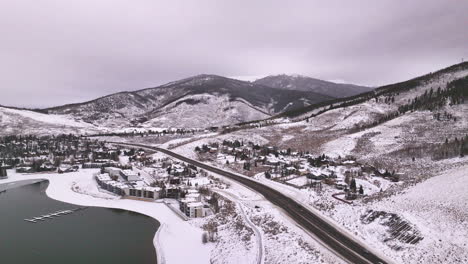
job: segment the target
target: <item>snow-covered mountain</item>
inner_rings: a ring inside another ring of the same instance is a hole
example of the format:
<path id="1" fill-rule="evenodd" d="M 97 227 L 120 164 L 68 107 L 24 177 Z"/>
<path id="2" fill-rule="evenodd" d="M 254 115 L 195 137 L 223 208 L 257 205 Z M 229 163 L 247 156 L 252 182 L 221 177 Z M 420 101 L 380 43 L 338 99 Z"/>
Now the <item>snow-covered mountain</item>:
<path id="1" fill-rule="evenodd" d="M 287 75 L 283 74 L 281 75 L 275 75 L 269 76 L 256 80 L 254 83 L 276 88 L 290 90 L 309 91 L 326 95 L 337 98 L 341 98 L 351 96 L 372 90 L 373 88 L 362 86 L 355 85 L 351 84 L 344 84 L 331 82 L 300 75 Z"/>
<path id="2" fill-rule="evenodd" d="M 428 163 L 432 159 L 439 159 L 443 157 L 456 157 L 460 152 L 460 140 L 468 137 L 468 61 L 422 76 L 410 80 L 381 87 L 368 92 L 345 98 L 340 98 L 285 112 L 267 120 L 261 120 L 228 130 L 231 131 L 250 131 L 261 137 L 270 138 L 282 147 L 309 151 L 332 156 L 343 156 L 351 155 L 367 162 L 374 159 L 379 162 L 386 161 L 396 168 L 402 164 L 400 158 L 424 158 Z M 276 142 L 286 134 L 286 140 Z M 269 129 L 255 129 L 267 125 Z"/>
<path id="3" fill-rule="evenodd" d="M 243 126 L 253 130 L 262 123 L 271 125 L 266 136 L 276 139 L 288 134 L 288 140 L 280 141 L 281 146 L 314 151 L 318 154 L 323 153 L 333 156 L 345 156 L 349 155 L 369 161 L 373 159 L 390 163 L 402 165 L 400 158 L 407 157 L 423 158 L 429 160 L 444 157 L 453 157 L 460 153 L 458 146 L 460 139 L 468 137 L 468 63 L 464 62 L 411 80 L 380 87 L 372 91 L 350 97 L 331 100 L 280 114 L 266 122 L 260 121 Z M 257 134 L 262 136 L 262 130 L 258 130 Z M 233 130 L 243 131 L 242 127 Z"/>
<path id="4" fill-rule="evenodd" d="M 340 98 L 325 102 L 286 112 L 279 115 L 289 117 L 294 120 L 315 117 L 322 117 L 332 113 L 339 113 L 348 119 L 354 116 L 363 122 L 357 123 L 347 122 L 355 127 L 362 126 L 371 126 L 419 110 L 428 110 L 433 111 L 456 105 L 453 100 L 452 96 L 454 85 L 458 85 L 456 90 L 459 94 L 461 90 L 468 91 L 466 87 L 462 89 L 457 82 L 465 82 L 468 75 L 468 63 L 461 63 L 441 70 L 436 72 L 421 76 L 407 81 L 379 87 L 374 90 L 346 98 Z M 341 119 L 335 119 L 334 123 L 339 124 Z M 350 112 L 349 110 L 359 110 Z"/>
<path id="5" fill-rule="evenodd" d="M 268 87 L 260 84 L 241 81 L 214 75 L 201 75 L 173 82 L 158 87 L 145 89 L 133 92 L 123 92 L 110 95 L 87 102 L 44 109 L 45 113 L 60 115 L 67 115 L 94 125 L 108 127 L 120 127 L 133 125 L 159 127 L 202 127 L 226 125 L 267 118 L 276 114 L 332 99 L 332 97 L 309 91 L 289 91 Z"/>

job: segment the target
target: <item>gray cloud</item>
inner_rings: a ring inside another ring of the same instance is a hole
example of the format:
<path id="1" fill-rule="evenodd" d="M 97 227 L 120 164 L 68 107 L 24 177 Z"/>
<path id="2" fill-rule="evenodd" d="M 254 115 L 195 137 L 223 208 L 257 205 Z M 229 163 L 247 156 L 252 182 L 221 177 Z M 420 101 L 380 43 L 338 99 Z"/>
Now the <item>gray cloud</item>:
<path id="1" fill-rule="evenodd" d="M 418 1 L 282 1 L 227 1 L 83 0 L 68 1 L 50 0 L 2 0 L 0 4 L 0 104 L 33 107 L 41 107 L 83 101 L 114 92 L 139 89 L 202 73 L 209 73 L 231 76 L 263 75 L 282 73 L 297 73 L 324 79 L 337 79 L 360 84 L 379 85 L 403 80 L 459 62 L 463 56 L 468 57 L 468 37 L 466 33 L 468 2 L 451 0 L 443 1 L 422 0 Z"/>

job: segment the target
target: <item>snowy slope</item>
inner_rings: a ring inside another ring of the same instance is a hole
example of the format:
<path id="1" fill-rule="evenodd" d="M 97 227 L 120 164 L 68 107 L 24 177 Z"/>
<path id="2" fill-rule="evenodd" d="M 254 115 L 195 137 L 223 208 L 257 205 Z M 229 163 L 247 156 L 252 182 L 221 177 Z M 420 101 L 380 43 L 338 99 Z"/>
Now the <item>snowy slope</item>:
<path id="1" fill-rule="evenodd" d="M 280 141 L 281 145 L 297 148 L 301 150 L 309 150 L 315 153 L 326 153 L 332 155 L 354 155 L 360 157 L 367 158 L 401 150 L 421 148 L 429 144 L 443 143 L 446 138 L 452 139 L 465 137 L 468 126 L 468 107 L 467 100 L 463 103 L 453 104 L 447 99 L 442 98 L 443 105 L 431 111 L 424 109 L 417 109 L 413 111 L 400 112 L 400 108 L 414 102 L 415 98 L 431 91 L 435 93 L 439 88 L 444 92 L 447 88 L 447 84 L 468 77 L 468 63 L 464 63 L 424 76 L 405 82 L 378 88 L 374 92 L 360 96 L 354 97 L 303 109 L 298 114 L 294 113 L 287 119 L 280 115 L 276 120 L 280 124 L 263 129 L 252 129 L 276 142 L 285 135 L 289 135 L 288 140 Z M 450 120 L 435 120 L 434 115 L 438 113 L 442 114 L 447 113 L 454 117 Z"/>
<path id="2" fill-rule="evenodd" d="M 291 111 L 286 112 L 278 115 L 279 118 L 287 117 L 295 121 L 304 119 L 308 117 L 315 117 L 336 109 L 340 112 L 350 107 L 359 106 L 364 103 L 378 102 L 377 107 L 386 107 L 387 109 L 383 114 L 397 111 L 400 106 L 408 105 L 417 97 L 433 91 L 435 95 L 439 87 L 443 92 L 449 83 L 463 78 L 468 76 L 468 63 L 466 62 L 440 70 L 440 71 L 422 76 L 406 81 L 376 88 L 375 90 L 361 94 L 345 98 L 341 98 L 320 103 Z M 368 111 L 373 112 L 373 108 L 368 108 Z"/>
<path id="3" fill-rule="evenodd" d="M 0 107 L 0 135 L 25 134 L 38 134 L 40 135 L 54 133 L 54 134 L 65 133 L 76 133 L 97 131 L 96 127 L 90 124 L 78 120 L 78 121 L 71 117 L 66 115 L 50 115 L 27 110 L 22 110 L 3 107 Z"/>
<path id="4" fill-rule="evenodd" d="M 383 201 L 376 204 L 375 208 L 399 213 L 418 227 L 424 237 L 419 247 L 409 247 L 401 253 L 404 263 L 410 263 L 413 259 L 418 259 L 418 263 L 468 263 L 467 239 L 468 235 L 468 215 L 466 211 L 468 207 L 468 192 L 465 190 L 468 183 L 468 166 L 464 166 L 456 169 L 449 170 L 440 175 L 432 178 L 411 188 L 401 195 Z"/>
<path id="5" fill-rule="evenodd" d="M 150 121 L 143 123 L 152 127 L 182 127 L 201 128 L 214 126 L 227 125 L 253 120 L 263 119 L 270 116 L 267 112 L 257 109 L 246 101 L 241 99 L 231 100 L 227 95 L 218 96 L 207 94 L 189 95 L 190 100 L 195 100 L 200 102 L 195 106 L 187 102 L 186 96 L 150 114 Z"/>

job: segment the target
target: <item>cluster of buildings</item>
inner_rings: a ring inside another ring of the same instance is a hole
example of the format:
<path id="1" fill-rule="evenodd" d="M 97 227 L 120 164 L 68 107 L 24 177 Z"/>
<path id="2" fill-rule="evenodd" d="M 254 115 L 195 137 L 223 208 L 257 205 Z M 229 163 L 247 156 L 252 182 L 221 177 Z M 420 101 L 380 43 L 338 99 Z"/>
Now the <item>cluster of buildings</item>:
<path id="1" fill-rule="evenodd" d="M 132 168 L 129 162 L 133 159 L 138 160 L 143 160 L 146 156 L 144 151 L 122 149 L 107 143 L 83 137 L 72 135 L 44 136 L 40 137 L 36 136 L 23 136 L 8 136 L 0 138 L 0 177 L 5 177 L 7 173 L 6 169 L 14 169 L 19 173 L 56 172 L 61 173 L 76 172 L 81 168 L 85 169 L 90 168 L 109 168 L 113 167 L 127 170 Z M 128 162 L 120 161 L 123 156 Z"/>
<path id="2" fill-rule="evenodd" d="M 95 177 L 96 181 L 100 188 L 107 191 L 129 199 L 152 201 L 165 198 L 178 200 L 180 211 L 188 217 L 193 218 L 206 216 L 211 210 L 204 196 L 197 189 L 198 185 L 190 183 L 196 179 L 207 180 L 204 173 L 199 172 L 196 167 L 182 163 L 173 162 L 169 159 L 165 159 L 164 161 L 152 162 L 151 166 L 145 168 L 139 172 L 131 169 L 123 169 L 112 167 L 103 168 Z"/>
<path id="3" fill-rule="evenodd" d="M 11 136 L 0 138 L 0 179 L 7 178 L 7 169 L 15 169 L 20 173 L 52 172 L 63 173 L 74 172 L 80 169 L 97 168 L 101 169 L 100 173 L 95 175 L 96 184 L 103 190 L 131 199 L 150 201 L 166 198 L 178 201 L 180 211 L 188 217 L 203 217 L 212 212 L 204 196 L 197 191 L 199 183 L 207 184 L 208 180 L 206 172 L 200 171 L 193 165 L 173 161 L 167 158 L 160 160 L 155 160 L 143 150 L 126 149 L 88 138 L 71 135 L 41 137 L 33 136 Z"/>
<path id="4" fill-rule="evenodd" d="M 20 173 L 51 172 L 58 172 L 63 173 L 76 171 L 80 165 L 84 168 L 98 168 L 108 166 L 119 166 L 119 157 L 121 150 L 103 142 L 83 137 L 71 135 L 60 135 L 56 136 L 9 136 L 0 138 L 0 163 L 3 163 L 12 168 L 14 168 Z"/>
<path id="5" fill-rule="evenodd" d="M 164 196 L 162 188 L 158 187 L 145 186 L 143 182 L 136 173 L 130 170 L 122 170 L 114 168 L 106 168 L 104 173 L 96 175 L 95 179 L 100 187 L 103 189 L 121 196 L 125 196 L 129 197 L 147 199 L 151 200 L 155 200 L 159 199 Z"/>
<path id="6" fill-rule="evenodd" d="M 330 186 L 346 193 L 348 199 L 354 199 L 365 192 L 364 188 L 355 185 L 355 179 L 360 179 L 376 177 L 385 178 L 390 181 L 395 182 L 399 181 L 400 175 L 394 172 L 382 171 L 370 166 L 361 164 L 351 157 L 343 158 L 331 158 L 325 155 L 315 156 L 307 152 L 300 152 L 289 149 L 279 149 L 273 146 L 262 146 L 249 142 L 245 144 L 241 141 L 230 141 L 226 140 L 221 143 L 211 143 L 194 148 L 196 152 L 206 155 L 212 155 L 220 163 L 229 164 L 240 169 L 238 164 L 242 164 L 242 170 L 248 174 L 254 175 L 263 172 L 266 178 L 271 179 L 298 188 L 313 188 L 320 191 L 324 185 Z"/>

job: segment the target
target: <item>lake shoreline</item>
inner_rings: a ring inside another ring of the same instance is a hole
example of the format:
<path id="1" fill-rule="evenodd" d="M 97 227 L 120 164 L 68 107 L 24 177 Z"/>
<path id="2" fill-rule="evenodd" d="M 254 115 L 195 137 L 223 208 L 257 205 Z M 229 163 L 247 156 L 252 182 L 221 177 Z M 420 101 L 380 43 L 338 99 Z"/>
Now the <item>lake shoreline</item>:
<path id="1" fill-rule="evenodd" d="M 47 189 L 49 189 L 50 183 L 49 179 L 43 178 L 44 179 L 37 178 L 39 179 L 32 179 L 12 181 L 7 183 L 0 182 L 0 192 L 22 187 L 23 186 L 34 184 L 42 182 L 47 182 Z M 157 264 L 165 263 L 160 255 L 163 255 L 162 251 L 158 245 L 161 243 L 158 240 L 158 235 L 162 226 L 160 222 L 155 218 L 151 216 L 143 214 L 144 215 L 153 219 L 158 223 L 158 227 L 153 238 L 158 242 L 153 244 L 156 254 Z M 46 190 L 46 195 L 51 199 L 79 206 L 83 204 L 78 204 L 67 201 L 56 199 L 50 196 Z M 129 211 L 142 214 L 139 212 L 120 208 L 114 208 L 98 206 L 92 205 L 90 204 L 85 206 L 87 206 L 104 208 L 109 209 L 119 209 Z M 161 251 L 159 253 L 158 249 Z M 7 188 L 2 188 L 5 187 Z"/>
<path id="2" fill-rule="evenodd" d="M 158 263 L 186 263 L 186 259 L 191 259 L 198 263 L 209 263 L 210 256 L 209 249 L 201 243 L 201 237 L 202 231 L 192 226 L 187 222 L 183 221 L 162 203 L 154 203 L 130 200 L 99 192 L 92 176 L 97 170 L 83 170 L 77 173 L 61 174 L 42 174 L 38 175 L 30 174 L 26 175 L 14 173 L 9 173 L 10 177 L 0 181 L 0 184 L 18 182 L 24 180 L 47 180 L 49 184 L 45 192 L 49 198 L 63 202 L 83 206 L 101 207 L 113 209 L 121 209 L 142 214 L 152 218 L 160 224 L 154 235 L 153 241 L 153 245 L 155 249 Z M 191 251 L 180 251 L 180 242 L 182 239 L 185 244 L 191 244 Z M 86 192 L 90 195 L 76 192 L 72 190 L 74 186 L 78 186 Z M 102 195 L 102 199 L 91 195 L 91 194 Z"/>
<path id="3" fill-rule="evenodd" d="M 121 261 L 151 264 L 157 262 L 157 254 L 155 248 L 151 243 L 161 223 L 152 218 L 142 214 L 126 210 L 93 206 L 82 207 L 75 204 L 51 198 L 47 193 L 50 183 L 48 179 L 34 179 L 0 184 L 0 188 L 4 190 L 0 197 L 0 207 L 3 213 L 0 220 L 2 224 L 0 242 L 3 246 L 0 250 L 3 259 L 7 263 L 28 263 L 32 262 L 58 264 L 71 257 L 68 262 L 72 264 L 87 263 L 113 263 Z M 53 212 L 68 210 L 69 214 L 50 216 Z M 38 218 L 35 223 L 23 219 L 34 219 Z M 20 256 L 14 252 L 24 251 Z M 75 210 L 80 207 L 87 210 Z M 39 218 L 44 215 L 50 215 L 45 218 Z M 128 227 L 124 231 L 119 227 Z"/>

